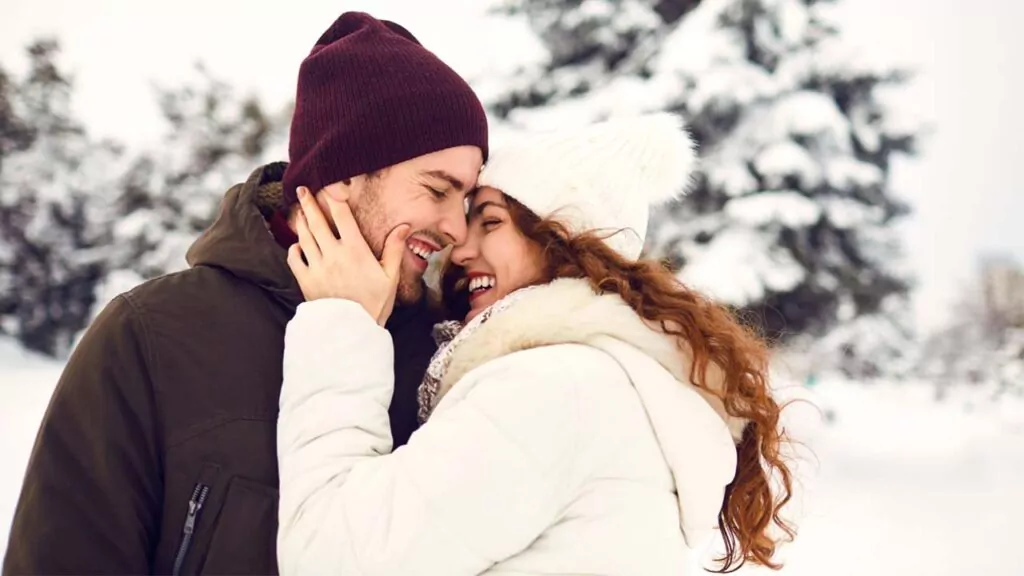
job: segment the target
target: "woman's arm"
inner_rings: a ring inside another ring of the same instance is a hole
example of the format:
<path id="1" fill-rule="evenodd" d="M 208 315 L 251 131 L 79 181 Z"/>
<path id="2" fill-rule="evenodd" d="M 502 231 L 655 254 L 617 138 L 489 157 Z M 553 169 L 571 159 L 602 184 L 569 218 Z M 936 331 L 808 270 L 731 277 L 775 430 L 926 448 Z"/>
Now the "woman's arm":
<path id="1" fill-rule="evenodd" d="M 392 453 L 387 410 L 393 389 L 391 340 L 389 335 L 360 305 L 344 300 L 322 300 L 302 305 L 287 330 L 278 442 L 281 483 L 278 555 L 281 574 L 333 573 L 350 575 L 435 574 L 476 574 L 524 549 L 558 517 L 578 490 L 580 479 L 576 457 L 581 433 L 575 411 L 578 406 L 576 384 L 596 377 L 592 362 L 553 361 L 545 348 L 524 352 L 490 363 L 466 377 L 484 379 L 457 404 L 438 413 L 403 447 Z"/>

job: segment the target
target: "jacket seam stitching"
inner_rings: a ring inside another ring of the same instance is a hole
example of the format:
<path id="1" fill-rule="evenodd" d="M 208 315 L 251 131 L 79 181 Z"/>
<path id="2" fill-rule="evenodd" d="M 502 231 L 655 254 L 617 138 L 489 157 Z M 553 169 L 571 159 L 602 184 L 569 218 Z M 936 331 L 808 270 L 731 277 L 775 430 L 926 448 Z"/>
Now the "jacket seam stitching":
<path id="1" fill-rule="evenodd" d="M 238 422 L 271 422 L 276 421 L 276 415 L 268 415 L 264 416 L 247 416 L 225 417 L 222 420 L 214 419 L 198 426 L 199 429 L 189 433 L 166 444 L 165 453 L 193 439 L 228 425 Z"/>
<path id="2" fill-rule="evenodd" d="M 165 439 L 165 420 L 163 411 L 157 397 L 156 371 L 154 369 L 155 364 L 153 356 L 153 348 L 150 340 L 149 329 L 145 319 L 145 310 L 132 298 L 130 293 L 125 293 L 120 296 L 132 312 L 130 320 L 138 332 L 143 355 L 143 360 L 146 371 L 146 378 L 154 405 L 154 411 L 159 420 L 157 428 L 162 445 Z"/>

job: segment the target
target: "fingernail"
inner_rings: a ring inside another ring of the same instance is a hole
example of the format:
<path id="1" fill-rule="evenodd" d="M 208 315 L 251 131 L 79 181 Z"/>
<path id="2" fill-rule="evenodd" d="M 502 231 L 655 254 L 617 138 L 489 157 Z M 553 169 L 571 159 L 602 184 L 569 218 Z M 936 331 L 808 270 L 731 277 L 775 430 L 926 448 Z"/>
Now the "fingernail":
<path id="1" fill-rule="evenodd" d="M 307 194 L 307 189 L 304 187 L 298 187 L 297 192 L 299 198 L 303 198 L 304 199 Z"/>

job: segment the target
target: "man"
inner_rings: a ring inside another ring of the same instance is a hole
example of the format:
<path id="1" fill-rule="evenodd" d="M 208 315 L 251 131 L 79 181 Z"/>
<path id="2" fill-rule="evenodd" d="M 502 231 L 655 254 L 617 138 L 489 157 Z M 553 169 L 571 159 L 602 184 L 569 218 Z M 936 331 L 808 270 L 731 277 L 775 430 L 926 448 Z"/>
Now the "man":
<path id="1" fill-rule="evenodd" d="M 403 27 L 359 13 L 345 13 L 324 33 L 300 68 L 289 150 L 291 163 L 265 165 L 227 193 L 217 220 L 188 251 L 189 270 L 155 279 L 115 299 L 96 320 L 72 356 L 57 387 L 39 432 L 15 515 L 3 571 L 7 574 L 276 573 L 277 465 L 275 442 L 284 329 L 303 297 L 286 263 L 287 249 L 295 240 L 296 190 L 300 185 L 317 192 L 322 205 L 327 197 L 348 201 L 366 239 L 378 253 L 392 230 L 410 228 L 396 308 L 387 325 L 396 343 L 396 390 L 391 412 L 394 444 L 403 444 L 416 426 L 416 388 L 434 349 L 430 333 L 434 318 L 424 305 L 422 281 L 426 255 L 464 238 L 464 200 L 488 151 L 484 109 L 464 80 L 424 48 Z"/>

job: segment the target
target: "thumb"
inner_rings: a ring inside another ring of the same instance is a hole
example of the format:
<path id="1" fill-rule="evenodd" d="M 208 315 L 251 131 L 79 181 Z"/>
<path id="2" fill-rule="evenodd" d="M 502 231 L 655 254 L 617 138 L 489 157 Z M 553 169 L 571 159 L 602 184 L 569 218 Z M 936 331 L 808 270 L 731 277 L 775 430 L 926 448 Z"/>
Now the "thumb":
<path id="1" fill-rule="evenodd" d="M 404 224 L 395 228 L 389 235 L 385 242 L 382 254 L 381 263 L 382 267 L 389 278 L 396 281 L 399 275 L 402 259 L 404 254 L 405 244 L 411 232 L 411 226 Z"/>

